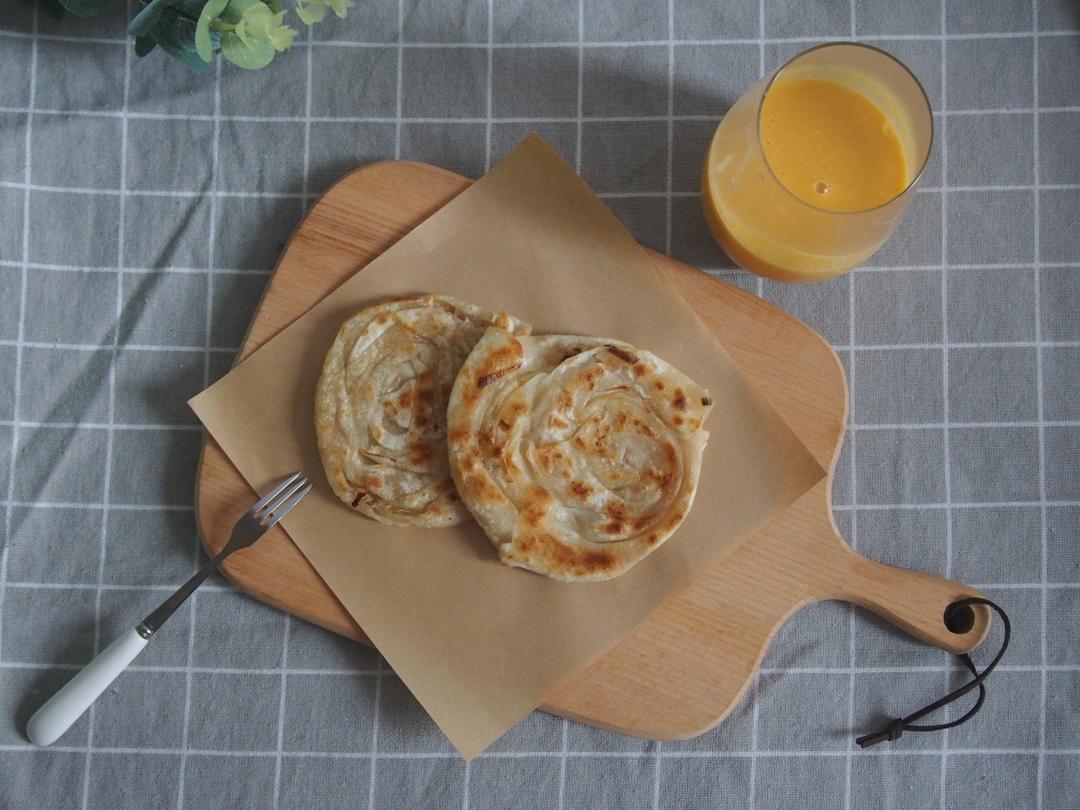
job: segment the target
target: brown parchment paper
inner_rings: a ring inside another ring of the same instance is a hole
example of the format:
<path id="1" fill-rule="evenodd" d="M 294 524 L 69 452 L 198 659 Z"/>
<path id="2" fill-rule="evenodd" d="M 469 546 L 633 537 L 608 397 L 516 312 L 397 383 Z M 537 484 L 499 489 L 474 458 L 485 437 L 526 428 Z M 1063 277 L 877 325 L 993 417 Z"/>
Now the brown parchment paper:
<path id="1" fill-rule="evenodd" d="M 191 402 L 193 409 L 248 482 L 259 489 L 292 470 L 303 469 L 317 482 L 312 494 L 282 522 L 288 533 L 401 678 L 466 759 L 476 755 L 546 699 L 561 684 L 626 635 L 713 558 L 727 551 L 826 474 L 781 419 L 750 387 L 727 354 L 615 217 L 543 140 L 532 135 L 496 167 Z M 601 583 L 562 583 L 497 564 L 495 550 L 475 524 L 438 530 L 388 527 L 353 512 L 332 494 L 322 470 L 313 430 L 313 394 L 324 356 L 343 320 L 360 308 L 385 298 L 425 292 L 439 293 L 510 312 L 532 324 L 535 333 L 559 332 L 613 337 L 649 349 L 709 388 L 715 397 L 697 500 L 684 524 L 667 543 L 621 578 Z"/>

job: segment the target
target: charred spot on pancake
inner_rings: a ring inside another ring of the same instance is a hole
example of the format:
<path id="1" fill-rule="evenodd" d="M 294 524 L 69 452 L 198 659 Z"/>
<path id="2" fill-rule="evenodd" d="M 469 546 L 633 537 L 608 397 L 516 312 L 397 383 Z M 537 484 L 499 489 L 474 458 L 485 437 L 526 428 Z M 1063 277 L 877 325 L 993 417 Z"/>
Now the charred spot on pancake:
<path id="1" fill-rule="evenodd" d="M 407 452 L 409 461 L 414 464 L 422 464 L 434 458 L 434 448 L 429 442 L 423 441 L 410 441 L 407 445 Z"/>
<path id="2" fill-rule="evenodd" d="M 551 503 L 555 500 L 546 488 L 535 484 L 530 486 L 528 492 L 529 496 L 534 499 L 539 503 L 546 505 Z"/>
<path id="3" fill-rule="evenodd" d="M 678 410 L 685 410 L 688 403 L 685 394 L 681 389 L 677 388 L 675 391 L 675 395 L 673 399 L 673 405 Z"/>
<path id="4" fill-rule="evenodd" d="M 351 504 L 353 508 L 357 508 L 360 503 L 365 500 L 369 493 L 361 490 L 362 491 L 358 491 Z"/>
<path id="5" fill-rule="evenodd" d="M 611 500 L 605 506 L 605 511 L 607 515 L 614 519 L 620 520 L 624 518 L 626 513 L 625 505 L 621 501 Z"/>
<path id="6" fill-rule="evenodd" d="M 490 384 L 520 368 L 521 363 L 519 362 L 482 375 L 477 378 L 476 387 L 481 388 L 485 387 Z"/>
<path id="7" fill-rule="evenodd" d="M 530 504 L 521 510 L 521 515 L 526 524 L 533 527 L 538 526 L 543 520 L 547 512 L 543 505 L 537 504 Z"/>
<path id="8" fill-rule="evenodd" d="M 701 397 L 701 404 L 706 407 L 711 406 L 713 400 L 708 397 Z"/>
<path id="9" fill-rule="evenodd" d="M 632 365 L 638 362 L 638 358 L 634 355 L 619 347 L 608 344 L 605 347 L 610 353 L 627 363 Z"/>
<path id="10" fill-rule="evenodd" d="M 571 482 L 569 489 L 575 495 L 581 498 L 587 498 L 593 491 L 591 487 L 584 482 L 575 480 Z"/>

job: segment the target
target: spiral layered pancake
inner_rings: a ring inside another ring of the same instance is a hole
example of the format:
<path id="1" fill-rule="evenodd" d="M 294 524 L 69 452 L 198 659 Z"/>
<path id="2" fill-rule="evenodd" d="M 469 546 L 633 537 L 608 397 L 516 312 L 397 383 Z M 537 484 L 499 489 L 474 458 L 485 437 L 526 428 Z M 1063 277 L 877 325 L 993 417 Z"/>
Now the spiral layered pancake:
<path id="1" fill-rule="evenodd" d="M 336 495 L 356 510 L 387 524 L 427 527 L 448 526 L 468 521 L 471 516 L 458 497 L 449 475 L 446 442 L 446 405 L 454 380 L 463 361 L 488 327 L 495 325 L 515 333 L 526 333 L 529 327 L 508 316 L 438 295 L 386 302 L 362 310 L 343 325 L 327 355 L 316 390 L 315 423 L 318 445 L 326 474 Z"/>
<path id="2" fill-rule="evenodd" d="M 701 427 L 713 402 L 709 392 L 656 356 L 622 342 L 564 335 L 528 337 L 495 328 L 489 329 L 464 362 L 450 396 L 447 418 L 451 473 L 463 501 L 498 550 L 501 562 L 563 580 L 601 580 L 620 575 L 662 544 L 682 523 L 696 494 L 703 450 L 709 434 Z"/>

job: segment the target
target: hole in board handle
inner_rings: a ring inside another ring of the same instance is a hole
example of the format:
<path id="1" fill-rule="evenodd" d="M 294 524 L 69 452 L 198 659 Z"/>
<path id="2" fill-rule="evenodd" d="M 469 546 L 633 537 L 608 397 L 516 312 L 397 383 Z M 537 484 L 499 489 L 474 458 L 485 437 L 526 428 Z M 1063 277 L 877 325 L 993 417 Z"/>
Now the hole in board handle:
<path id="1" fill-rule="evenodd" d="M 974 627 L 975 617 L 974 611 L 970 605 L 966 604 L 953 603 L 946 607 L 944 615 L 944 622 L 948 630 L 955 634 L 962 635 L 967 633 Z"/>

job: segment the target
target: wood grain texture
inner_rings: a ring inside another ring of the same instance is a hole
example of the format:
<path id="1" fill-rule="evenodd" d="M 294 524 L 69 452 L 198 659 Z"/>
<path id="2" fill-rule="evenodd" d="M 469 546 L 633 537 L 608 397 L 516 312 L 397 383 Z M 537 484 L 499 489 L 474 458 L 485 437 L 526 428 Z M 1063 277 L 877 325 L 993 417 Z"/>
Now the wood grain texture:
<path id="1" fill-rule="evenodd" d="M 559 690 L 543 709 L 594 726 L 661 740 L 681 739 L 702 733 L 721 721 L 738 702 L 779 626 L 800 607 L 826 598 L 857 603 L 924 641 L 953 652 L 967 651 L 983 640 L 989 624 L 988 612 L 978 608 L 972 630 L 959 636 L 947 630 L 942 619 L 948 603 L 977 592 L 961 584 L 877 563 L 855 553 L 839 535 L 830 512 L 831 474 L 727 556 L 704 570 L 685 591 L 668 601 L 640 627 Z M 244 358 L 470 184 L 465 178 L 425 164 L 390 162 L 366 166 L 344 177 L 317 202 L 289 243 L 265 291 L 238 358 Z M 664 256 L 651 254 L 756 386 L 825 467 L 833 470 L 846 423 L 847 389 L 840 361 L 824 340 L 810 328 L 766 302 Z M 230 558 L 223 567 L 225 576 L 240 589 L 261 600 L 342 635 L 367 643 L 365 636 L 282 529 L 275 528 L 255 546 Z M 223 547 L 234 520 L 249 506 L 255 495 L 215 442 L 206 441 L 197 482 L 197 517 L 205 546 L 211 554 Z"/>

